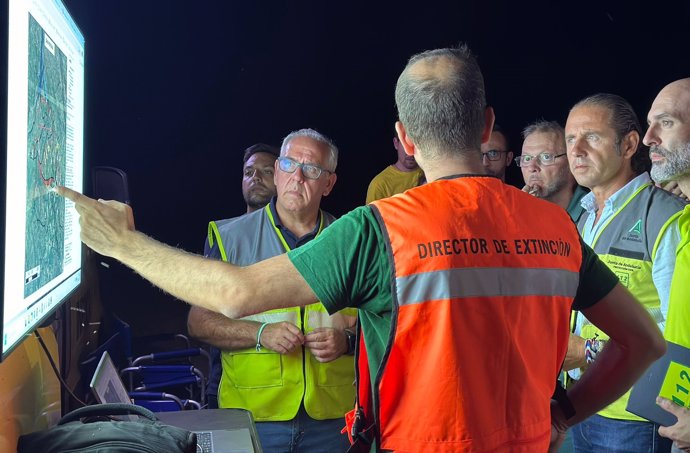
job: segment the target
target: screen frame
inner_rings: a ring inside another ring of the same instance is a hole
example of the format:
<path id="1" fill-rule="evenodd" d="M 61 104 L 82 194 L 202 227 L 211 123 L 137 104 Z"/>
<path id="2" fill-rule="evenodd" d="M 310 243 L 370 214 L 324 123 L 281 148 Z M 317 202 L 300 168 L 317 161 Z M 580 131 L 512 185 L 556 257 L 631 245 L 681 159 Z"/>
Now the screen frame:
<path id="1" fill-rule="evenodd" d="M 6 236 L 8 219 L 6 214 L 8 187 L 8 178 L 6 178 L 8 167 L 8 143 L 9 75 L 10 3 L 14 0 L 0 0 L 0 13 L 4 14 L 0 28 L 0 61 L 5 62 L 5 69 L 0 71 L 0 84 L 2 96 L 0 100 L 0 172 L 5 180 L 0 186 L 0 212 L 5 213 L 5 218 L 0 224 L 0 287 L 3 291 L 0 295 L 0 340 L 4 342 L 4 338 L 6 334 L 5 323 L 9 320 L 5 320 L 5 283 L 7 240 Z M 77 283 L 63 294 L 61 298 L 28 325 L 22 335 L 4 350 L 4 346 L 0 346 L 0 362 L 4 360 L 29 336 L 38 328 L 43 326 L 54 317 L 55 313 L 83 286 L 84 266 L 84 247 L 79 240 L 79 256 L 80 264 L 75 271 L 64 275 L 55 285 L 52 289 L 31 304 L 27 308 L 34 306 L 70 279 L 77 278 Z M 46 0 L 46 3 L 53 3 L 60 11 L 65 13 L 71 20 L 70 27 L 79 35 L 83 49 L 83 56 L 81 106 L 82 117 L 81 121 L 81 173 L 78 177 L 81 182 L 81 191 L 85 186 L 86 182 L 85 159 L 85 135 L 86 107 L 85 103 L 86 87 L 86 46 L 84 34 L 67 7 L 62 0 Z M 65 209 L 73 209 L 69 202 Z M 73 218 L 78 225 L 78 216 Z"/>

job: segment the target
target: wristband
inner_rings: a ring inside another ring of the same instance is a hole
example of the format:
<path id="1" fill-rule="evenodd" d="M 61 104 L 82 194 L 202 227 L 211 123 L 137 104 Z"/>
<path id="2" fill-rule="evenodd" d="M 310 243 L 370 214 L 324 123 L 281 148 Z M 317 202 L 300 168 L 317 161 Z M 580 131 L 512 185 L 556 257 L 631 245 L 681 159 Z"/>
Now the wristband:
<path id="1" fill-rule="evenodd" d="M 588 364 L 592 363 L 596 358 L 597 354 L 604 348 L 605 341 L 599 340 L 595 337 L 596 338 L 586 339 L 585 344 L 585 359 Z"/>
<path id="2" fill-rule="evenodd" d="M 260 342 L 260 338 L 263 331 L 265 327 L 269 324 L 268 322 L 264 322 L 259 328 L 258 330 L 257 337 L 256 347 L 255 347 L 257 352 L 261 352 L 262 346 Z"/>

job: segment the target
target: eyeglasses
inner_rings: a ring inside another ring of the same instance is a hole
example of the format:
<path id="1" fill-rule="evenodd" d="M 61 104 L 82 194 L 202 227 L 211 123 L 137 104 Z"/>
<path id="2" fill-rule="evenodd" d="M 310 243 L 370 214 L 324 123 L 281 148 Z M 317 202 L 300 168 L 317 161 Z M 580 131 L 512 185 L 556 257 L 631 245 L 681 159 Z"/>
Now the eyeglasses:
<path id="1" fill-rule="evenodd" d="M 482 152 L 482 160 L 485 156 L 489 161 L 497 161 L 501 159 L 501 154 L 509 151 L 505 151 L 492 149 L 486 152 Z"/>
<path id="2" fill-rule="evenodd" d="M 555 159 L 566 155 L 566 153 L 559 154 L 555 154 L 547 152 L 542 152 L 536 156 L 528 155 L 523 155 L 515 157 L 515 161 L 518 167 L 525 167 L 529 166 L 533 159 L 537 159 L 535 162 L 542 166 L 549 166 L 555 164 Z"/>
<path id="3" fill-rule="evenodd" d="M 299 168 L 301 168 L 303 174 L 306 178 L 315 180 L 319 178 L 323 172 L 333 173 L 333 172 L 322 168 L 312 164 L 301 163 L 287 157 L 281 156 L 278 160 L 280 170 L 287 173 L 294 173 Z"/>

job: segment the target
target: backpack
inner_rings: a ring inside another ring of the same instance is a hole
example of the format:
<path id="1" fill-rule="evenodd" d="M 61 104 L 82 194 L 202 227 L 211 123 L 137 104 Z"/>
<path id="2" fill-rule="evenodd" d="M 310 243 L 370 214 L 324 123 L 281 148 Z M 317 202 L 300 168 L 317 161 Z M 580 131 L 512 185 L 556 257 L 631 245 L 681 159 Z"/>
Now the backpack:
<path id="1" fill-rule="evenodd" d="M 183 429 L 162 424 L 151 411 L 140 406 L 119 403 L 117 404 L 97 404 L 76 409 L 63 417 L 56 426 L 45 430 L 23 435 L 18 440 L 17 453 L 60 453 L 69 451 L 109 453 L 196 453 L 197 439 L 196 434 Z M 139 419 L 132 421 L 107 420 L 112 416 L 127 414 L 139 415 Z M 95 419 L 100 421 L 89 421 Z M 90 418 L 82 421 L 86 417 Z"/>

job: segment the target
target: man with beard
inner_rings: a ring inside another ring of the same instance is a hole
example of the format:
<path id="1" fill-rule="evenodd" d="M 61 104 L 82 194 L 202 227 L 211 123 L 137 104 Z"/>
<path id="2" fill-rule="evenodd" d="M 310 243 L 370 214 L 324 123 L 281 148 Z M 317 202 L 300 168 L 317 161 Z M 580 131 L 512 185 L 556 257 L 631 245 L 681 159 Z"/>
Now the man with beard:
<path id="1" fill-rule="evenodd" d="M 685 78 L 674 82 L 666 86 L 657 96 L 652 105 L 648 118 L 649 128 L 644 138 L 644 143 L 650 147 L 650 156 L 652 161 L 651 178 L 658 183 L 676 182 L 683 194 L 690 194 L 690 78 Z"/>
<path id="2" fill-rule="evenodd" d="M 242 194 L 246 204 L 246 213 L 251 213 L 265 206 L 276 193 L 276 187 L 274 181 L 274 164 L 279 155 L 279 151 L 276 147 L 262 143 L 256 143 L 244 151 L 243 164 Z M 210 349 L 211 361 L 211 367 L 208 383 L 206 387 L 207 402 L 209 408 L 218 408 L 217 395 L 222 370 L 220 359 L 220 351 L 212 345 Z M 209 222 L 207 236 L 204 247 L 204 255 L 216 259 L 222 259 L 218 246 L 218 240 L 216 236 L 218 232 L 218 226 L 232 219 L 225 219 Z M 191 307 L 187 322 L 189 335 L 195 338 L 199 337 L 200 322 L 202 321 L 201 310 L 196 307 Z"/>
<path id="3" fill-rule="evenodd" d="M 366 198 L 367 204 L 379 199 L 386 198 L 421 184 L 424 180 L 424 174 L 417 164 L 415 158 L 406 154 L 397 136 L 393 137 L 393 145 L 397 152 L 397 161 L 387 167 L 381 172 L 373 178 L 368 187 Z"/>
<path id="4" fill-rule="evenodd" d="M 260 143 L 251 146 L 245 150 L 243 161 L 243 171 L 242 190 L 243 196 L 247 206 L 247 214 L 265 206 L 275 194 L 274 171 L 274 165 L 276 160 L 279 156 L 279 150 L 273 146 Z"/>
<path id="5" fill-rule="evenodd" d="M 592 191 L 581 200 L 586 212 L 577 225 L 583 238 L 647 310 L 663 331 L 668 313 L 670 287 L 680 238 L 679 219 L 685 205 L 682 200 L 655 186 L 648 173 L 650 155 L 641 148 L 641 128 L 634 110 L 626 100 L 613 94 L 597 94 L 581 100 L 570 110 L 565 129 L 567 156 L 571 170 L 577 182 Z M 587 452 L 668 452 L 671 444 L 657 434 L 657 425 L 626 411 L 629 392 L 598 413 L 572 428 L 574 451 Z M 567 360 L 579 362 L 578 366 L 585 367 L 596 359 L 608 337 L 583 315 L 575 313 L 575 335 L 569 344 Z M 580 369 L 569 372 L 572 377 L 578 378 Z"/>
<path id="6" fill-rule="evenodd" d="M 482 161 L 487 174 L 497 177 L 505 182 L 506 169 L 510 164 L 513 159 L 513 152 L 509 150 L 509 145 L 507 137 L 499 125 L 494 124 L 489 141 L 481 145 Z"/>
<path id="7" fill-rule="evenodd" d="M 555 121 L 547 121 L 541 120 L 527 126 L 522 133 L 523 139 L 522 154 L 514 159 L 521 170 L 525 184 L 523 190 L 533 195 L 559 205 L 568 212 L 574 222 L 578 222 L 585 209 L 580 204 L 581 199 L 588 191 L 577 184 L 569 168 L 566 153 L 563 127 Z"/>
<path id="8" fill-rule="evenodd" d="M 686 78 L 671 83 L 662 89 L 655 99 L 648 114 L 649 127 L 642 141 L 650 147 L 650 155 L 652 162 L 651 177 L 659 183 L 676 182 L 684 194 L 690 194 L 690 78 Z M 686 207 L 684 213 L 679 220 L 681 243 L 677 252 L 666 325 L 664 335 L 667 340 L 690 348 L 690 267 L 690 207 Z M 660 428 L 660 434 L 675 440 L 674 448 L 680 447 L 690 452 L 690 412 L 686 409 L 678 408 L 672 412 L 679 418 L 678 424 L 665 428 Z M 666 402 L 666 409 L 673 410 L 670 402 Z"/>
<path id="9" fill-rule="evenodd" d="M 354 330 L 356 310 L 342 310 L 330 316 L 318 301 L 303 308 L 272 310 L 239 319 L 232 319 L 199 307 L 190 310 L 188 329 L 193 336 L 221 350 L 222 372 L 217 398 L 219 407 L 244 408 L 252 412 L 265 453 L 292 452 L 321 452 L 344 451 L 348 444 L 346 436 L 340 434 L 345 414 L 351 407 L 354 396 Z M 277 194 L 265 207 L 236 218 L 210 225 L 209 236 L 213 256 L 239 266 L 246 266 L 302 246 L 317 237 L 335 218 L 320 208 L 321 199 L 330 193 L 336 181 L 337 148 L 328 138 L 309 128 L 290 133 L 284 140 L 278 158 L 271 169 L 245 166 L 245 182 L 260 172 L 273 177 Z M 258 191 L 252 192 L 252 185 L 243 183 L 243 191 L 248 202 Z M 246 163 L 258 165 L 256 160 L 249 158 Z M 261 203 L 258 196 L 252 202 Z"/>

